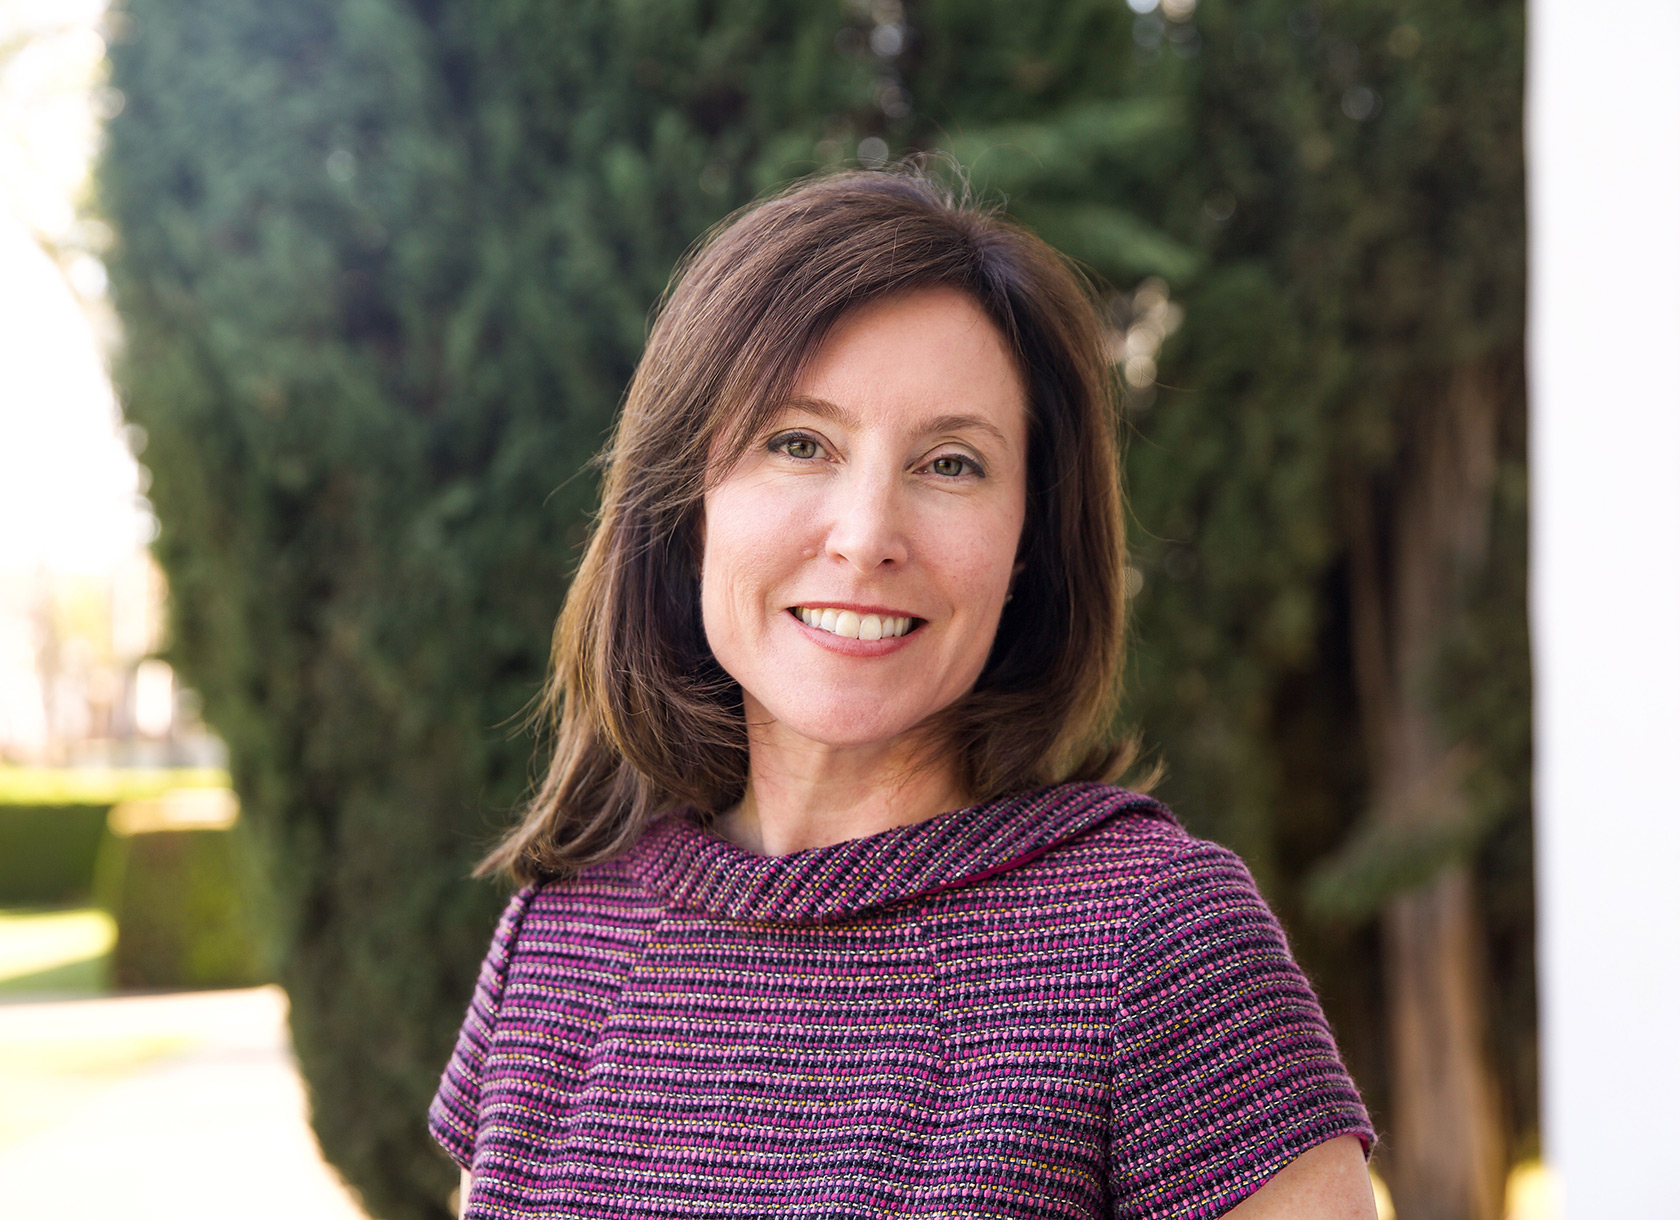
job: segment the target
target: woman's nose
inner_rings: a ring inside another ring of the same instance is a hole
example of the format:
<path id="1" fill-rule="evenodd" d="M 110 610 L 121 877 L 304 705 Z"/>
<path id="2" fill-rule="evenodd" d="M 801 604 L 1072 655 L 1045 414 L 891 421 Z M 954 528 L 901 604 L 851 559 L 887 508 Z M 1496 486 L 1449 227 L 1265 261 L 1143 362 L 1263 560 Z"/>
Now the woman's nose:
<path id="1" fill-rule="evenodd" d="M 844 560 L 860 572 L 873 572 L 884 564 L 901 564 L 909 556 L 904 518 L 903 489 L 898 485 L 897 472 L 870 472 L 853 470 L 840 480 L 831 499 L 826 551 L 833 557 Z"/>

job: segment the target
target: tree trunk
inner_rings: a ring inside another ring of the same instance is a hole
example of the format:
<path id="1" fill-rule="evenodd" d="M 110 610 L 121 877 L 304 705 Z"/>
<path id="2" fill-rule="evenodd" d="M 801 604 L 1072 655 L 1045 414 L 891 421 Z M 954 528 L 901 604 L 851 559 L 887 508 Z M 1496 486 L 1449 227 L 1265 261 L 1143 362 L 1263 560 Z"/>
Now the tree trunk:
<path id="1" fill-rule="evenodd" d="M 1484 560 L 1501 401 L 1495 372 L 1476 364 L 1456 371 L 1440 396 L 1417 407 L 1417 424 L 1397 465 L 1400 482 L 1385 495 L 1387 518 L 1381 525 L 1373 488 L 1350 494 L 1355 672 L 1378 818 L 1391 826 L 1420 830 L 1463 824 L 1468 815 L 1462 787 L 1463 759 L 1446 738 L 1432 698 L 1431 673 L 1456 620 L 1460 579 Z M 1391 900 L 1382 916 L 1392 1109 L 1390 1165 L 1397 1215 L 1404 1220 L 1498 1220 L 1503 1202 L 1504 1151 L 1495 1080 L 1488 1057 L 1476 910 L 1469 869 L 1458 863 L 1427 884 Z"/>
<path id="2" fill-rule="evenodd" d="M 1389 1018 L 1390 1058 L 1394 1100 L 1392 1184 L 1397 1214 L 1407 1220 L 1498 1220 L 1502 1206 L 1503 1148 L 1493 1078 L 1485 1056 L 1480 964 L 1475 939 L 1477 925 L 1468 870 L 1460 864 L 1422 889 L 1400 896 L 1384 911 L 1382 931 Z"/>

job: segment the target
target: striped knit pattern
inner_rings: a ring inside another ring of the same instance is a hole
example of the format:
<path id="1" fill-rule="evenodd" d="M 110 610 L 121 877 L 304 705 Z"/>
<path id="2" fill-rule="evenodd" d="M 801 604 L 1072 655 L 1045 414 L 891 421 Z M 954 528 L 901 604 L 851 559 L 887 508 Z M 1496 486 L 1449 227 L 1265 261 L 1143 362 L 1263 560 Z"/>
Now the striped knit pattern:
<path id="1" fill-rule="evenodd" d="M 503 916 L 429 1119 L 436 1139 L 475 1176 L 468 1217 L 1007 1217 L 1211 1217 L 1223 1214 L 1306 1148 L 1343 1133 L 1372 1143 L 1371 1127 L 1317 1004 L 1241 861 L 1224 849 L 1190 838 L 1159 803 L 1101 784 L 1063 785 L 958 811 L 866 838 L 774 859 L 750 855 L 676 814 L 656 822 L 629 853 L 566 882 L 520 891 Z"/>

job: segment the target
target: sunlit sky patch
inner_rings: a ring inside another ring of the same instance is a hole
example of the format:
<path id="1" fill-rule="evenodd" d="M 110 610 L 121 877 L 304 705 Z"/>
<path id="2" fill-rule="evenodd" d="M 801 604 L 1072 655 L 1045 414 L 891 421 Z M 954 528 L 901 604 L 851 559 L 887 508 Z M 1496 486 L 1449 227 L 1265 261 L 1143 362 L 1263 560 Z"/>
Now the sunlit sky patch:
<path id="1" fill-rule="evenodd" d="M 97 146 L 101 118 L 120 108 L 120 98 L 104 87 L 103 0 L 0 0 L 0 570 L 45 567 L 67 571 L 103 571 L 130 554 L 149 534 L 150 516 L 139 496 L 139 473 L 123 441 L 97 335 L 110 329 L 102 271 L 96 259 L 99 229 L 84 217 L 88 168 Z"/>

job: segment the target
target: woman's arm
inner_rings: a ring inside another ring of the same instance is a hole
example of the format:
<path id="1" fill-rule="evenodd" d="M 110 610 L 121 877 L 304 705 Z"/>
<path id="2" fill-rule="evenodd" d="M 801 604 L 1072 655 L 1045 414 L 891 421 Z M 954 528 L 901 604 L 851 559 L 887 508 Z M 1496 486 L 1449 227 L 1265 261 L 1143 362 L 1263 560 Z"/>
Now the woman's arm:
<path id="1" fill-rule="evenodd" d="M 1283 933 L 1238 856 L 1213 844 L 1187 838 L 1165 852 L 1152 878 L 1134 893 L 1115 1003 L 1112 1125 L 1109 1142 L 1109 1178 L 1114 1214 L 1166 1219 L 1223 1207 L 1240 1220 L 1309 1216 L 1332 1220 L 1376 1220 L 1359 1140 L 1374 1140 L 1367 1114 L 1343 1065 L 1317 999 L 1290 953 Z M 1318 1199 L 1349 1202 L 1347 1207 L 1315 1205 Z"/>
<path id="2" fill-rule="evenodd" d="M 458 1200 L 456 1212 L 457 1217 L 465 1215 L 472 1184 L 472 1176 L 469 1170 L 463 1169 L 461 1171 Z"/>
<path id="3" fill-rule="evenodd" d="M 1343 1135 L 1314 1146 L 1281 1169 L 1265 1185 L 1225 1215 L 1226 1220 L 1376 1220 L 1377 1210 L 1360 1140 L 1354 1135 Z"/>

